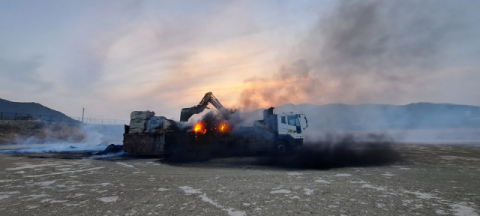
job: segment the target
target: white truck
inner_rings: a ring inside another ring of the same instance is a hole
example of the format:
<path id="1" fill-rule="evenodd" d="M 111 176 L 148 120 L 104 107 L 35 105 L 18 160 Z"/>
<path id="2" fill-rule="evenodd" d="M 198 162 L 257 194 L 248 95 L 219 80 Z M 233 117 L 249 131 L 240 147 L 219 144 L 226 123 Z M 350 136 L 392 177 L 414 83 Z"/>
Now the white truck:
<path id="1" fill-rule="evenodd" d="M 254 126 L 240 129 L 240 136 L 244 135 L 243 138 L 248 144 L 248 148 L 254 151 L 273 151 L 279 154 L 283 154 L 287 153 L 292 149 L 296 147 L 303 146 L 304 136 L 303 132 L 308 126 L 308 120 L 304 114 L 285 113 L 277 114 L 273 112 L 274 108 L 272 107 L 263 111 L 263 120 L 258 120 L 254 122 Z M 242 129 L 248 131 L 248 132 L 242 134 Z M 301 125 L 304 119 L 304 127 Z M 256 134 L 253 136 L 250 134 Z"/>

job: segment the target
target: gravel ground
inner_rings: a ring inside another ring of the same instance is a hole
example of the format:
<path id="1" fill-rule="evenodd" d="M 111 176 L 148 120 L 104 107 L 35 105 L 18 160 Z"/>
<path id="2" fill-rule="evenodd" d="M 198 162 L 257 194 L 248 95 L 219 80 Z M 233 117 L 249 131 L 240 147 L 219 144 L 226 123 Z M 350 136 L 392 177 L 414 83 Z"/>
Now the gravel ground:
<path id="1" fill-rule="evenodd" d="M 372 164 L 336 163 L 331 166 L 311 166 L 307 169 L 270 163 L 267 157 L 240 157 L 218 158 L 200 162 L 170 162 L 157 158 L 137 158 L 125 156 L 109 157 L 93 157 L 86 152 L 64 153 L 9 154 L 0 154 L 0 215 L 310 215 L 478 215 L 480 211 L 480 145 L 403 145 L 397 144 L 392 147 L 402 158 L 382 163 Z"/>

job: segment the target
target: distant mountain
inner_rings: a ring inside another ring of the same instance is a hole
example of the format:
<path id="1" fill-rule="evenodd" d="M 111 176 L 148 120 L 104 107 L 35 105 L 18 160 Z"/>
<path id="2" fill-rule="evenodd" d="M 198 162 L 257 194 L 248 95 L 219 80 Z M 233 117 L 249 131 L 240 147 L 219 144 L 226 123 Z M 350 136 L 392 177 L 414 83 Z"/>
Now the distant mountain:
<path id="1" fill-rule="evenodd" d="M 414 103 L 406 105 L 393 105 L 371 104 L 354 105 L 338 104 L 319 105 L 305 104 L 296 105 L 290 104 L 280 106 L 275 108 L 274 112 L 278 113 L 287 112 L 301 113 L 306 114 L 310 126 L 317 129 L 330 130 L 366 130 L 389 129 L 428 129 L 451 128 L 480 128 L 480 107 L 476 106 L 448 104 L 420 103 Z"/>
<path id="2" fill-rule="evenodd" d="M 38 103 L 28 102 L 27 103 L 21 102 L 14 102 L 2 99 L 0 99 L 0 111 L 2 119 L 15 119 L 15 115 L 18 119 L 20 117 L 24 117 L 28 115 L 33 117 L 34 119 L 38 119 L 58 121 L 77 121 L 60 112 L 47 107 L 42 105 Z"/>

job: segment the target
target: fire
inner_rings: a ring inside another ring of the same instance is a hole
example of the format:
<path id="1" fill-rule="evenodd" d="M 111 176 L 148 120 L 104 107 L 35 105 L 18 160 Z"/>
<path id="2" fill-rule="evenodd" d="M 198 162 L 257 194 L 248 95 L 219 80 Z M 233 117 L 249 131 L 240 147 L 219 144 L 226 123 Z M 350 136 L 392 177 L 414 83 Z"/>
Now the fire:
<path id="1" fill-rule="evenodd" d="M 206 133 L 206 129 L 204 129 L 204 127 L 202 123 L 201 122 L 197 122 L 199 123 L 196 123 L 193 130 L 194 130 L 194 132 L 198 133 L 198 132 L 202 133 Z"/>
<path id="2" fill-rule="evenodd" d="M 205 128 L 206 126 L 204 122 L 198 121 L 192 128 L 193 132 L 198 133 L 206 134 L 205 133 L 207 132 L 207 128 Z M 216 127 L 211 129 L 218 130 L 220 132 L 226 132 L 228 128 L 227 124 L 223 123 L 220 124 Z"/>
<path id="3" fill-rule="evenodd" d="M 200 131 L 202 127 L 200 123 L 197 123 L 194 128 L 195 133 L 196 132 L 199 132 Z"/>
<path id="4" fill-rule="evenodd" d="M 220 128 L 220 132 L 221 130 L 223 132 L 226 126 L 224 125 L 226 124 L 221 124 Z"/>

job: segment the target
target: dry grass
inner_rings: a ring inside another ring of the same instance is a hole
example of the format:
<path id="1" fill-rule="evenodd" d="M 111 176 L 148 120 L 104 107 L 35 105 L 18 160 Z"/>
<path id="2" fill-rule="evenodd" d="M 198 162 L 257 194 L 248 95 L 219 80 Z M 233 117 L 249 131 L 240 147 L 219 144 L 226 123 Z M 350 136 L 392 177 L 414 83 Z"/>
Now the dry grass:
<path id="1" fill-rule="evenodd" d="M 0 144 L 7 144 L 22 143 L 28 140 L 33 140 L 38 143 L 51 142 L 61 141 L 74 142 L 78 142 L 83 140 L 86 135 L 81 131 L 79 126 L 73 125 L 55 123 L 57 124 L 49 124 L 41 122 L 31 121 L 24 121 L 18 120 L 16 121 L 0 121 Z"/>

